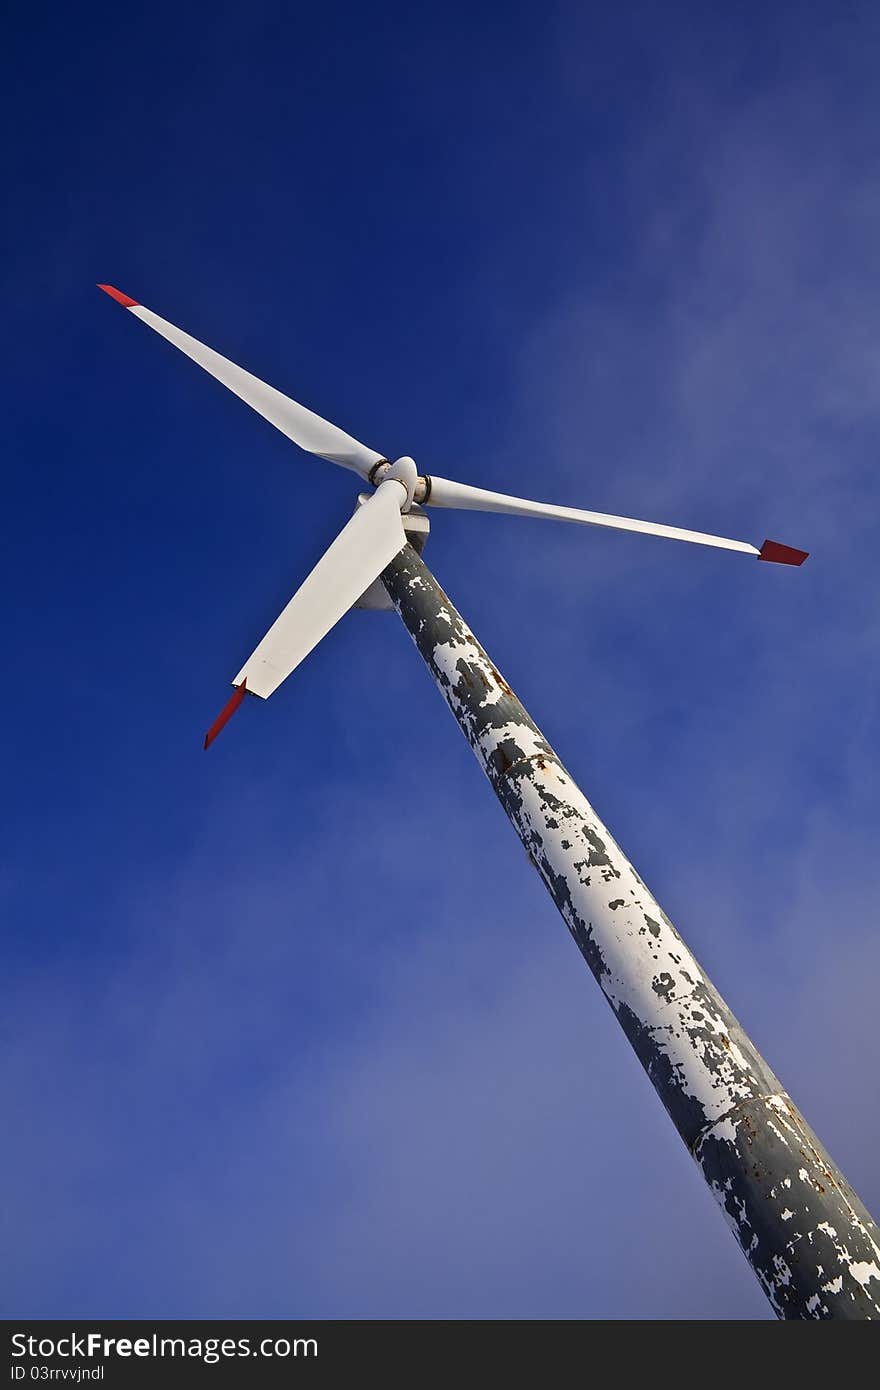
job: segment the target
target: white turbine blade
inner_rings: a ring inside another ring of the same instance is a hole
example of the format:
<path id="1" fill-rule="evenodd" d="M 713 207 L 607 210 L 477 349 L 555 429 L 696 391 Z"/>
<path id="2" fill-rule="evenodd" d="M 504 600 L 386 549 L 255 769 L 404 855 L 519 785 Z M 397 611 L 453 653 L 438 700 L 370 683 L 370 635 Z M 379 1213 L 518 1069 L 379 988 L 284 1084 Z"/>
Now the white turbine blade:
<path id="1" fill-rule="evenodd" d="M 98 286 L 188 356 L 303 449 L 354 471 L 366 479 L 372 467 L 384 457 L 360 443 L 346 433 L 235 364 L 111 286 Z"/>
<path id="2" fill-rule="evenodd" d="M 406 542 L 401 512 L 406 490 L 393 479 L 382 484 L 357 511 L 318 562 L 232 682 L 239 687 L 246 681 L 247 691 L 266 699 L 356 602 Z"/>
<path id="3" fill-rule="evenodd" d="M 780 563 L 799 565 L 807 558 L 807 553 L 766 540 L 761 548 L 746 542 L 656 523 L 521 499 L 461 484 L 432 474 L 430 478 L 430 490 L 421 505 L 552 519 L 646 534 L 739 552 L 755 557 Z"/>

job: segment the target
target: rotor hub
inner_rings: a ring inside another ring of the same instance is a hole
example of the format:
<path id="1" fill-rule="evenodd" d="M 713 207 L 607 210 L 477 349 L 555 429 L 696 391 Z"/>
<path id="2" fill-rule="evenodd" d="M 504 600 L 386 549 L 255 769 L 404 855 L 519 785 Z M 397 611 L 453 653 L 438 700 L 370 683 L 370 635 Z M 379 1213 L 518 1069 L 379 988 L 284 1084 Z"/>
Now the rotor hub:
<path id="1" fill-rule="evenodd" d="M 406 491 L 405 503 L 400 507 L 403 513 L 409 512 L 418 491 L 424 496 L 425 479 L 420 477 L 414 460 L 409 456 L 402 456 L 393 462 L 381 460 L 374 465 L 369 474 L 369 480 L 375 488 L 389 480 L 398 481 Z"/>

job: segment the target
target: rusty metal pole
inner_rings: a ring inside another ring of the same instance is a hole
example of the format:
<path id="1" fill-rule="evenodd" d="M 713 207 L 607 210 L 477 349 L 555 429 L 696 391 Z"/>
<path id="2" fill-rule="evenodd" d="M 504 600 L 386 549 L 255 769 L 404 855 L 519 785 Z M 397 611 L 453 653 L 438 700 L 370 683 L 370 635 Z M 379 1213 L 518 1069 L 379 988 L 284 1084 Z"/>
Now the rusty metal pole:
<path id="1" fill-rule="evenodd" d="M 880 1251 L 877 1227 L 651 894 L 414 549 L 408 543 L 382 574 L 383 584 L 681 1136 L 725 1214 L 741 1248 L 780 1319 L 868 1319 L 880 1317 Z"/>

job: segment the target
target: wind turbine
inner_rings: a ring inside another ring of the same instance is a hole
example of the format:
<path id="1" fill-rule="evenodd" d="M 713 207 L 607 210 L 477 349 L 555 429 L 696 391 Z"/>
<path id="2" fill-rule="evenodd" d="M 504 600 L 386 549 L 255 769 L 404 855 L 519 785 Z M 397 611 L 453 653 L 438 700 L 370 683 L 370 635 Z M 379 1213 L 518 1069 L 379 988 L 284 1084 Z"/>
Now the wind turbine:
<path id="1" fill-rule="evenodd" d="M 688 948 L 420 557 L 429 527 L 426 508 L 463 509 L 552 519 L 636 532 L 717 548 L 769 562 L 800 566 L 808 553 L 773 541 L 754 544 L 656 523 L 535 502 L 420 473 L 409 455 L 391 462 L 108 284 L 103 290 L 215 377 L 301 448 L 356 473 L 371 490 L 359 494 L 354 514 L 235 676 L 233 695 L 206 735 L 207 748 L 248 694 L 267 699 L 353 605 L 397 609 L 664 1105 L 720 1206 L 778 1317 L 867 1320 L 880 1317 L 880 1244 L 876 1225 Z"/>

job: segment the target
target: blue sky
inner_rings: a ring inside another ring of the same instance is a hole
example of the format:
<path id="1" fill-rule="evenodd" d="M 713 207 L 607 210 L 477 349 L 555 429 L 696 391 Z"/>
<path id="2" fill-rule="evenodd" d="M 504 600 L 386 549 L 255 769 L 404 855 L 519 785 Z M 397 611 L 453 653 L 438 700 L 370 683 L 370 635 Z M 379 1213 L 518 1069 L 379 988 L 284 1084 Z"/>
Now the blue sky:
<path id="1" fill-rule="evenodd" d="M 14 8 L 6 36 L 4 181 L 12 200 L 0 270 L 8 342 L 3 547 L 7 653 L 2 734 L 6 813 L 0 876 L 4 945 L 0 1058 L 10 1123 L 2 1158 L 6 1213 L 0 1305 L 7 1316 L 765 1317 L 763 1297 L 396 618 L 353 612 L 269 703 L 246 707 L 207 756 L 200 743 L 244 657 L 350 513 L 356 486 L 346 473 L 309 459 L 93 287 L 108 280 L 390 456 L 491 488 L 811 550 L 799 572 L 633 536 L 476 515 L 436 514 L 426 558 L 868 1204 L 880 1209 L 877 1041 L 877 456 L 880 354 L 877 14 L 874 6 L 569 5 L 295 5 Z"/>

